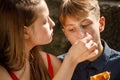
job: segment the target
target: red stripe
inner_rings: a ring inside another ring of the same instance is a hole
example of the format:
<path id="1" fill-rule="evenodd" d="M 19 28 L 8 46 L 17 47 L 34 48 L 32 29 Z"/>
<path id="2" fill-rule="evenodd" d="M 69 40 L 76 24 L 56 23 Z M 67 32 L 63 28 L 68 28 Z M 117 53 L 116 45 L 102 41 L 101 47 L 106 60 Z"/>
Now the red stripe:
<path id="1" fill-rule="evenodd" d="M 51 63 L 50 55 L 47 53 L 47 57 L 48 65 L 48 69 L 49 73 L 52 78 L 54 77 L 53 67 Z"/>
<path id="2" fill-rule="evenodd" d="M 48 68 L 49 73 L 52 78 L 54 77 L 53 67 L 51 63 L 50 55 L 47 53 L 47 56 Z M 19 80 L 15 74 L 13 72 L 9 71 L 8 72 L 13 80 Z"/>
<path id="3" fill-rule="evenodd" d="M 10 75 L 12 79 L 13 80 L 19 80 L 15 74 L 13 72 L 9 71 L 8 72 Z"/>

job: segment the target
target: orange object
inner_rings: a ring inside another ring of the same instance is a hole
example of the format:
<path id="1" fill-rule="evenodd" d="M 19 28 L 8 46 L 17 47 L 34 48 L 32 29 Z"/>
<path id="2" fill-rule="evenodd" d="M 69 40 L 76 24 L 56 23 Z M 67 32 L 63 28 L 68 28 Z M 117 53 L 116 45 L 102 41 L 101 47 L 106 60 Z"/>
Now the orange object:
<path id="1" fill-rule="evenodd" d="M 106 71 L 92 76 L 91 75 L 90 80 L 109 80 L 110 78 L 110 72 Z"/>

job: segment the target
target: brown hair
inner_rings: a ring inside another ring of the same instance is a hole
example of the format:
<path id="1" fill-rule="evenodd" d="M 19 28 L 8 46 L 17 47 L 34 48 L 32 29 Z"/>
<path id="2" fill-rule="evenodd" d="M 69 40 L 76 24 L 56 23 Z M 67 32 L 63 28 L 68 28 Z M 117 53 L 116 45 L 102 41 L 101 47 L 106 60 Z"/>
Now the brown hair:
<path id="1" fill-rule="evenodd" d="M 98 2 L 97 0 L 63 0 L 62 3 L 61 7 L 60 8 L 60 15 L 59 13 L 60 22 L 64 25 L 65 20 L 66 16 L 76 17 L 74 18 L 79 19 L 80 19 L 81 16 L 87 16 L 89 12 L 90 14 L 90 11 L 93 15 L 94 13 L 96 17 L 99 18 L 100 16 L 100 12 Z"/>
<path id="2" fill-rule="evenodd" d="M 40 4 L 41 0 L 0 0 L 0 38 L 0 65 L 4 66 L 7 70 L 12 71 L 17 71 L 21 69 L 25 65 L 26 61 L 26 54 L 24 52 L 24 41 L 23 34 L 24 26 L 28 26 L 27 27 L 31 26 L 34 21 L 36 20 L 37 16 L 34 10 L 38 7 L 35 7 Z M 31 80 L 51 80 L 51 79 L 47 70 L 39 53 L 38 45 L 32 49 L 30 54 L 33 56 L 30 56 L 30 63 L 31 69 L 30 67 L 31 72 L 29 73 L 31 73 L 30 78 L 31 76 Z"/>

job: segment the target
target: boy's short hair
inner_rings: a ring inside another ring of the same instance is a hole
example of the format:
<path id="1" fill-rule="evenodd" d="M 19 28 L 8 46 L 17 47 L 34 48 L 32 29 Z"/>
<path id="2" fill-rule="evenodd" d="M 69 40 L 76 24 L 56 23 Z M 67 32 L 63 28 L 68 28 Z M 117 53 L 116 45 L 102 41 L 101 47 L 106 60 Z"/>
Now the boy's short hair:
<path id="1" fill-rule="evenodd" d="M 95 16 L 98 20 L 100 17 L 100 10 L 98 2 L 98 0 L 63 0 L 60 10 L 60 15 L 59 19 L 60 17 L 60 21 L 63 25 L 64 24 L 66 16 L 76 17 L 74 18 L 79 19 L 80 19 L 81 15 L 82 16 L 88 15 L 88 13 L 93 13 L 91 14 L 95 15 Z"/>

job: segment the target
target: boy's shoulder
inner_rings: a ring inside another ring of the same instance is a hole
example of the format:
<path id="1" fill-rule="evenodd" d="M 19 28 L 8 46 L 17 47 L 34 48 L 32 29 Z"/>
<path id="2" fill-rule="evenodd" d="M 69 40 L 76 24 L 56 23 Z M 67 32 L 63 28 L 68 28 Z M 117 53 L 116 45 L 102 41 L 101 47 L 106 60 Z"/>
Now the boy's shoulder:
<path id="1" fill-rule="evenodd" d="M 114 58 L 116 60 L 117 58 L 120 62 L 120 52 L 113 49 L 111 51 L 111 56 L 109 57 L 113 60 Z"/>
<path id="2" fill-rule="evenodd" d="M 60 60 L 63 61 L 64 59 L 67 54 L 68 53 L 64 53 L 56 57 Z"/>

